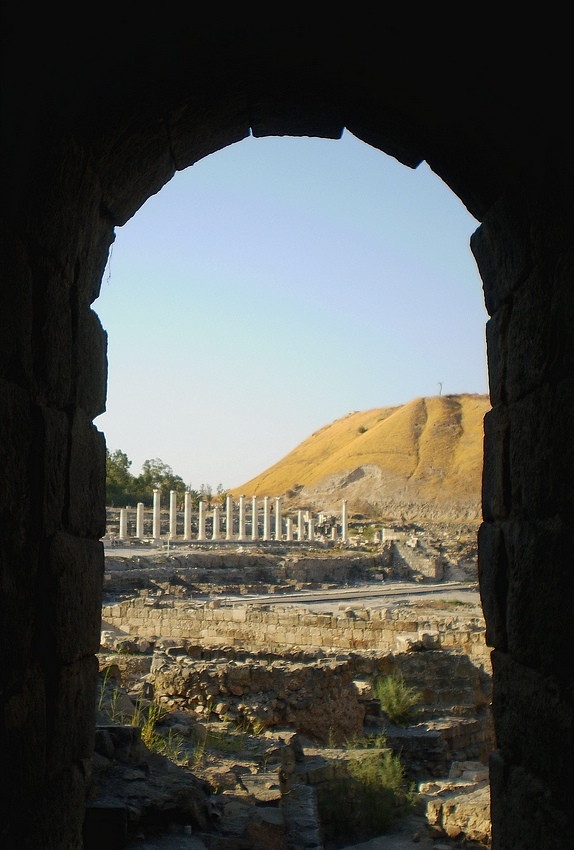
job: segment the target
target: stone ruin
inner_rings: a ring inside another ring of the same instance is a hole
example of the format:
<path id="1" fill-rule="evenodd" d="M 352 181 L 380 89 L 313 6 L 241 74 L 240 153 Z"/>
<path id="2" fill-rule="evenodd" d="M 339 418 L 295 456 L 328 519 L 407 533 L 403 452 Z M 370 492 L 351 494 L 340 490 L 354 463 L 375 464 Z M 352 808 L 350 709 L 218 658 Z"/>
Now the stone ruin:
<path id="1" fill-rule="evenodd" d="M 238 729 L 251 736 L 249 757 L 240 749 L 231 766 L 223 760 L 191 768 L 189 795 L 183 768 L 173 779 L 175 803 L 156 776 L 146 790 L 148 803 L 131 801 L 132 822 L 126 814 L 119 828 L 127 838 L 138 829 L 144 835 L 155 829 L 189 830 L 203 841 L 206 850 L 217 847 L 259 848 L 254 834 L 293 848 L 324 848 L 330 821 L 322 803 L 347 778 L 352 760 L 373 758 L 374 750 L 360 743 L 384 736 L 384 751 L 399 754 L 407 779 L 419 788 L 417 823 L 419 838 L 474 842 L 477 847 L 490 846 L 488 759 L 494 743 L 491 711 L 491 673 L 483 620 L 478 611 L 436 610 L 385 601 L 375 608 L 346 604 L 327 614 L 280 603 L 281 594 L 307 584 L 302 579 L 370 575 L 379 567 L 377 559 L 357 554 L 328 563 L 322 558 L 285 559 L 242 554 L 210 555 L 203 554 L 176 563 L 159 554 L 153 566 L 148 560 L 108 558 L 100 651 L 100 678 L 116 695 L 115 711 L 125 719 L 134 716 L 140 703 L 160 705 L 165 714 L 160 727 L 163 735 L 175 735 L 187 743 L 220 738 Z M 95 780 L 87 823 L 92 834 L 109 827 L 108 812 L 126 809 L 125 790 L 108 764 L 124 763 L 112 744 L 117 733 L 103 715 L 96 737 L 102 787 Z M 422 695 L 416 722 L 405 728 L 391 725 L 372 693 L 377 677 L 398 673 Z M 129 727 L 119 738 L 137 750 L 142 745 Z M 275 581 L 277 604 L 257 600 Z M 107 799 L 103 787 L 115 783 L 115 804 Z M 127 784 L 147 783 L 139 771 Z M 230 589 L 239 593 L 232 601 L 225 595 Z M 249 588 L 249 599 L 241 599 L 241 589 Z M 237 758 L 244 763 L 237 780 Z M 208 577 L 209 594 L 201 595 Z M 236 586 L 239 576 L 248 584 Z"/>

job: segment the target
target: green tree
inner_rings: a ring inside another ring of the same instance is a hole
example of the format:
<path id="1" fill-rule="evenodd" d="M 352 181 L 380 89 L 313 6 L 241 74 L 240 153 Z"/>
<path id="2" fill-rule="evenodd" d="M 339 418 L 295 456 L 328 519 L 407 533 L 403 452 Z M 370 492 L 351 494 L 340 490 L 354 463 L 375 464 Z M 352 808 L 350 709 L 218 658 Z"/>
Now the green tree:
<path id="1" fill-rule="evenodd" d="M 137 481 L 138 490 L 140 494 L 140 500 L 147 504 L 151 504 L 153 500 L 153 489 L 160 489 L 162 502 L 169 498 L 169 494 L 171 490 L 175 490 L 178 494 L 178 503 L 182 503 L 186 488 L 185 483 L 181 477 L 175 474 L 171 467 L 158 458 L 144 460 L 142 467 L 142 472 Z"/>
<path id="2" fill-rule="evenodd" d="M 198 509 L 199 502 L 201 498 L 201 494 L 198 490 L 188 487 L 191 498 L 191 506 L 194 511 Z"/>
<path id="3" fill-rule="evenodd" d="M 106 449 L 106 504 L 111 507 L 122 507 L 137 502 L 137 487 L 136 480 L 129 470 L 132 464 L 126 453 L 118 449 L 112 452 Z"/>

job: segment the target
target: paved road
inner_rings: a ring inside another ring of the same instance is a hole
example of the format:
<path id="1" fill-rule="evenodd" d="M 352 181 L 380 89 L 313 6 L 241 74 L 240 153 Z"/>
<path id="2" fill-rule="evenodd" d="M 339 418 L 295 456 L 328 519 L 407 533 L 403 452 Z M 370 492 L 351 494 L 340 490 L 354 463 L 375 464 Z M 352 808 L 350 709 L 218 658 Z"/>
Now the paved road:
<path id="1" fill-rule="evenodd" d="M 412 601 L 413 599 L 456 600 L 480 607 L 480 598 L 476 583 L 450 582 L 423 585 L 405 582 L 386 582 L 376 584 L 309 591 L 301 591 L 290 593 L 238 595 L 221 597 L 227 601 L 248 604 L 298 605 L 315 610 L 333 610 L 343 603 L 359 603 L 367 607 L 383 607 L 387 601 L 395 605 L 401 601 Z"/>

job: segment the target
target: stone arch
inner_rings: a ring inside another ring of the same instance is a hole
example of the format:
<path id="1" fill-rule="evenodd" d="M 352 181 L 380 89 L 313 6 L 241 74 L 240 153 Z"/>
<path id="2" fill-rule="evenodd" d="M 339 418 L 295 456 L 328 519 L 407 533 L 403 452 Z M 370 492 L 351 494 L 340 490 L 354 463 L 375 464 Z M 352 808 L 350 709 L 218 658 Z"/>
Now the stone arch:
<path id="1" fill-rule="evenodd" d="M 320 31 L 299 26 L 271 27 L 244 19 L 236 26 L 185 20 L 149 23 L 142 17 L 94 22 L 86 34 L 61 10 L 40 10 L 33 33 L 26 27 L 25 8 L 5 10 L 2 253 L 6 277 L 0 296 L 1 450 L 4 486 L 0 502 L 5 655 L 9 660 L 4 678 L 4 769 L 10 772 L 2 837 L 7 847 L 80 848 L 86 766 L 93 744 L 92 714 L 99 633 L 103 555 L 99 541 L 104 529 L 104 441 L 91 422 L 105 407 L 106 338 L 92 305 L 97 296 L 115 227 L 124 224 L 175 172 L 247 135 L 307 135 L 337 138 L 345 126 L 359 138 L 412 168 L 424 159 L 482 224 L 471 239 L 485 291 L 490 389 L 493 408 L 485 423 L 485 465 L 479 567 L 489 646 L 493 647 L 494 711 L 498 749 L 491 761 L 493 850 L 564 848 L 573 830 L 565 777 L 571 760 L 572 682 L 566 649 L 572 636 L 572 572 L 570 567 L 574 466 L 570 425 L 573 406 L 572 171 L 563 120 L 567 76 L 556 76 L 552 94 L 537 98 L 536 77 L 529 65 L 497 61 L 496 55 L 466 88 L 460 83 L 464 57 L 439 35 L 428 49 L 429 31 L 399 37 L 383 47 L 367 21 L 328 22 Z M 34 799 L 33 814 L 24 823 L 13 818 L 21 799 Z M 448 71 L 432 57 L 439 50 L 451 51 Z"/>

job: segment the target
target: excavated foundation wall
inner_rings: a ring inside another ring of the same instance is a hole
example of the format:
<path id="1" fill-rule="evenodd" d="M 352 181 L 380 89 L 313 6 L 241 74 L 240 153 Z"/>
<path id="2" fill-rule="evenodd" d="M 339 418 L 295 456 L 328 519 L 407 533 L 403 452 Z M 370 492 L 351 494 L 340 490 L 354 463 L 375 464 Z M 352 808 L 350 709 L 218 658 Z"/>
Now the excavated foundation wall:
<path id="1" fill-rule="evenodd" d="M 196 605 L 178 600 L 165 601 L 139 597 L 104 606 L 102 610 L 102 630 L 112 628 L 120 630 L 129 636 L 140 637 L 153 641 L 160 637 L 196 643 L 202 646 L 240 646 L 251 650 L 265 648 L 279 650 L 297 647 L 307 649 L 402 652 L 414 648 L 455 650 L 466 655 L 481 669 L 490 672 L 490 651 L 486 645 L 484 622 L 479 618 L 436 617 L 432 619 L 385 608 L 373 609 L 348 607 L 335 613 L 316 613 L 301 609 L 282 610 L 277 606 L 242 604 L 223 606 L 216 601 Z"/>

